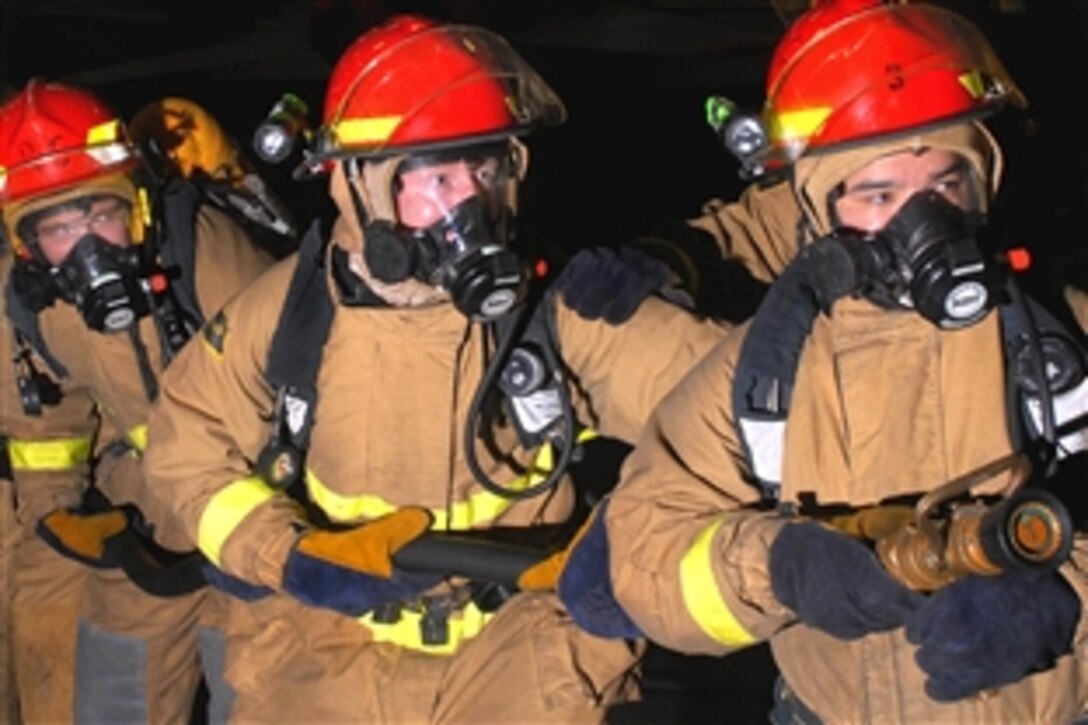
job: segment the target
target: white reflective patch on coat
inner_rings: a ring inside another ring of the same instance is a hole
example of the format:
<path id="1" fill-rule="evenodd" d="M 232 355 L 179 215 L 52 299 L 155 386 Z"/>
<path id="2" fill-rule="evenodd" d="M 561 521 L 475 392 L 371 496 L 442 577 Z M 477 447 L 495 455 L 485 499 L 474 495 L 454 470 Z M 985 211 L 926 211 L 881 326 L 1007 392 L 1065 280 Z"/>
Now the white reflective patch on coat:
<path id="1" fill-rule="evenodd" d="M 298 434 L 302 429 L 305 424 L 309 406 L 303 398 L 287 395 L 285 399 L 286 415 L 286 420 L 289 430 L 294 434 Z"/>
<path id="2" fill-rule="evenodd" d="M 749 449 L 750 460 L 753 467 L 753 474 L 762 481 L 777 483 L 781 481 L 784 450 L 785 420 L 758 420 L 741 417 L 739 420 L 743 437 Z"/>
<path id="3" fill-rule="evenodd" d="M 1055 422 L 1058 426 L 1088 412 L 1088 378 L 1084 378 L 1077 387 L 1053 398 Z M 1082 428 L 1059 438 L 1058 459 L 1077 452 L 1088 450 L 1088 428 Z M 1026 402 L 1033 423 L 1038 431 L 1042 430 L 1041 406 L 1037 397 L 1027 397 Z"/>
<path id="4" fill-rule="evenodd" d="M 555 389 L 545 388 L 526 396 L 510 397 L 515 413 L 524 429 L 530 433 L 537 433 L 546 428 L 561 415 L 561 406 L 559 394 Z"/>

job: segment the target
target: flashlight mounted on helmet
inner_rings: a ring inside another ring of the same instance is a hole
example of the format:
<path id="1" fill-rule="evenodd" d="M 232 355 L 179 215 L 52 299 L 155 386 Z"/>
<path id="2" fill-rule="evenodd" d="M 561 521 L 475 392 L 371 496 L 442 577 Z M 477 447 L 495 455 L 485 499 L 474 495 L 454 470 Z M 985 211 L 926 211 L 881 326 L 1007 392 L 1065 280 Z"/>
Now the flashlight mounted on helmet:
<path id="1" fill-rule="evenodd" d="M 307 103 L 294 93 L 285 93 L 273 106 L 254 132 L 252 142 L 253 150 L 261 160 L 270 164 L 280 164 L 295 153 L 298 146 L 308 144 L 312 134 L 308 121 L 309 108 Z"/>
<path id="2" fill-rule="evenodd" d="M 757 114 L 740 110 L 734 102 L 722 96 L 712 95 L 705 100 L 706 121 L 731 154 L 735 156 L 741 164 L 740 175 L 742 179 L 750 180 L 762 177 L 767 170 L 762 160 L 763 152 L 768 148 L 768 136 L 761 120 Z"/>

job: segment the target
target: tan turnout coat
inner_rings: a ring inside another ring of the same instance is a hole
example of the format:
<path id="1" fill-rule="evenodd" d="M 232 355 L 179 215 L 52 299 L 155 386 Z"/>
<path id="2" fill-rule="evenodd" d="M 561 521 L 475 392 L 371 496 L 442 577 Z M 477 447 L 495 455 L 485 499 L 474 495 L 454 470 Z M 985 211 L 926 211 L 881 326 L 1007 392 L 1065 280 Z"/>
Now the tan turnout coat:
<path id="1" fill-rule="evenodd" d="M 690 612 L 681 575 L 682 561 L 701 533 L 720 521 L 707 546 L 713 593 L 702 592 L 701 602 L 718 599 L 743 629 L 757 640 L 768 640 L 787 685 L 827 723 L 875 722 L 1067 722 L 1085 707 L 1088 627 L 1083 619 L 1077 630 L 1074 654 L 1062 658 L 1056 666 L 989 694 L 943 705 L 924 696 L 922 674 L 901 629 L 848 643 L 801 624 L 773 597 L 769 581 L 767 549 L 786 519 L 751 508 L 759 495 L 745 479 L 746 467 L 731 406 L 730 388 L 746 325 L 719 344 L 659 407 L 626 465 L 607 518 L 617 596 L 650 638 L 683 652 L 724 654 L 732 648 L 706 632 Z M 784 440 L 781 499 L 795 504 L 803 492 L 815 493 L 818 503 L 872 504 L 891 496 L 925 491 L 1011 451 L 1006 425 L 1004 359 L 996 313 L 973 327 L 945 333 L 913 313 L 882 311 L 864 301 L 845 299 L 836 304 L 830 317 L 819 316 L 801 354 Z M 1088 593 L 1088 541 L 1078 535 L 1073 558 L 1061 570 L 1083 599 Z"/>

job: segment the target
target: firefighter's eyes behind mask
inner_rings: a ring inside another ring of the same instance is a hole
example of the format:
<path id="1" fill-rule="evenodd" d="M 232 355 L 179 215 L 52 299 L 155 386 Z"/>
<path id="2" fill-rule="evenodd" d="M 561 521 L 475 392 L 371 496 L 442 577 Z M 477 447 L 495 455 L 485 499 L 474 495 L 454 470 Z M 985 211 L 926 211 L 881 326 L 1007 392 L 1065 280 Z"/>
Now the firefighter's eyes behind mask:
<path id="1" fill-rule="evenodd" d="M 129 236 L 129 220 L 130 208 L 127 203 L 115 198 L 97 198 L 70 204 L 32 221 L 32 243 L 48 267 L 48 274 L 61 299 L 77 307 L 89 328 L 102 332 L 114 332 L 126 329 L 146 310 L 140 288 L 138 258 Z"/>
<path id="2" fill-rule="evenodd" d="M 428 166 L 408 168 L 400 173 L 397 179 L 396 203 L 399 220 L 402 225 L 417 230 L 425 229 L 452 215 L 455 208 L 469 197 L 480 195 L 492 212 L 497 212 L 498 201 L 495 196 L 500 180 L 500 161 L 492 156 L 475 161 L 461 160 Z"/>
<path id="3" fill-rule="evenodd" d="M 834 202 L 832 217 L 842 226 L 872 233 L 881 230 L 910 198 L 920 192 L 935 192 L 953 205 L 969 211 L 978 207 L 978 186 L 971 173 L 969 164 L 958 154 L 947 150 L 929 149 L 918 153 L 906 151 L 879 158 L 848 177 L 843 183 Z"/>
<path id="4" fill-rule="evenodd" d="M 94 201 L 88 209 L 68 208 L 47 216 L 36 224 L 33 233 L 34 240 L 46 261 L 54 267 L 63 263 L 78 241 L 87 234 L 94 234 L 108 243 L 126 247 L 129 242 L 128 231 L 129 208 L 127 204 L 117 199 L 108 198 Z"/>

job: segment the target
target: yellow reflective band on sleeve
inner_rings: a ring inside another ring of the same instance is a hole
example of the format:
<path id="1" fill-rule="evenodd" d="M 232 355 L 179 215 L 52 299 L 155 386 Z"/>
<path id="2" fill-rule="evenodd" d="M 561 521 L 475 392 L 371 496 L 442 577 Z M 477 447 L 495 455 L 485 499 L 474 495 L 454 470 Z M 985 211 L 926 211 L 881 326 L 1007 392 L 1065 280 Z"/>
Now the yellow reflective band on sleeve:
<path id="1" fill-rule="evenodd" d="M 462 643 L 476 636 L 493 617 L 493 613 L 484 613 L 473 602 L 469 602 L 461 611 L 452 613 L 447 623 L 448 637 L 446 643 L 434 645 L 423 643 L 421 623 L 423 612 L 404 608 L 400 610 L 400 618 L 394 623 L 377 623 L 373 621 L 372 614 L 365 615 L 357 620 L 369 630 L 375 642 L 384 642 L 432 655 L 453 655 Z"/>
<path id="2" fill-rule="evenodd" d="M 145 451 L 147 447 L 147 425 L 141 424 L 130 428 L 127 434 L 128 439 L 131 444 L 137 451 L 141 453 Z"/>
<path id="3" fill-rule="evenodd" d="M 689 613 L 702 630 L 710 637 L 721 644 L 731 647 L 747 646 L 757 640 L 739 623 L 722 598 L 715 580 L 712 559 L 713 553 L 712 542 L 725 519 L 721 519 L 707 527 L 698 537 L 680 562 L 680 577 L 683 599 Z"/>
<path id="4" fill-rule="evenodd" d="M 220 490 L 212 497 L 200 518 L 198 529 L 198 548 L 217 566 L 221 566 L 221 551 L 224 543 L 245 518 L 254 510 L 266 502 L 281 494 L 266 484 L 261 478 L 255 476 L 239 479 Z"/>
<path id="5" fill-rule="evenodd" d="M 28 472 L 53 472 L 70 470 L 88 461 L 90 456 L 92 442 L 90 437 L 43 440 L 29 440 L 9 439 L 8 448 L 12 470 Z"/>
<path id="6" fill-rule="evenodd" d="M 402 116 L 384 116 L 368 118 L 347 119 L 335 124 L 333 131 L 338 142 L 347 145 L 381 142 L 389 138 L 402 120 Z"/>
<path id="7" fill-rule="evenodd" d="M 325 486 L 312 471 L 306 470 L 306 482 L 309 495 L 332 521 L 349 522 L 374 519 L 391 513 L 400 507 L 379 496 L 373 494 L 347 495 L 338 493 Z M 496 519 L 513 504 L 514 500 L 486 491 L 481 491 L 446 507 L 430 509 L 434 519 L 433 528 L 445 530 L 467 530 Z M 506 487 L 512 490 L 522 490 L 542 482 L 550 472 L 554 464 L 552 445 L 546 444 L 539 449 L 528 472 L 508 483 Z M 579 444 L 597 436 L 596 432 L 585 428 L 578 436 Z"/>
<path id="8" fill-rule="evenodd" d="M 831 109 L 825 107 L 792 111 L 788 111 L 774 114 L 770 119 L 769 136 L 777 141 L 809 138 L 820 128 L 830 114 Z"/>

